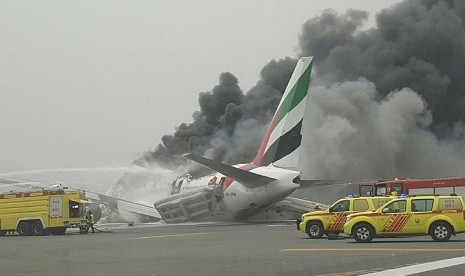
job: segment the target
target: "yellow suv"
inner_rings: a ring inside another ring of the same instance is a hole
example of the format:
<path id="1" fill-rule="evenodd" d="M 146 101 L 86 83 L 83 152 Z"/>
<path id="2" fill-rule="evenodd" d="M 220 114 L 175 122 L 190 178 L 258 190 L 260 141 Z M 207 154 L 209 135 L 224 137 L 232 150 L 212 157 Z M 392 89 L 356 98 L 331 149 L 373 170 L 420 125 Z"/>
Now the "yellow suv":
<path id="1" fill-rule="evenodd" d="M 374 212 L 365 212 L 354 214 L 347 216 L 344 228 L 344 233 L 353 236 L 357 242 L 370 242 L 374 237 L 389 236 L 414 235 L 430 235 L 434 241 L 448 241 L 453 234 L 465 232 L 465 219 L 464 200 L 462 196 L 452 195 L 446 196 L 436 195 L 424 196 L 412 196 L 396 199 L 384 205 Z"/>
<path id="2" fill-rule="evenodd" d="M 374 196 L 366 197 L 348 196 L 337 201 L 326 210 L 309 212 L 302 215 L 301 219 L 297 219 L 297 229 L 302 232 L 307 234 L 312 239 L 319 239 L 325 234 L 333 233 L 338 234 L 343 232 L 343 228 L 346 216 L 353 213 L 361 212 L 371 210 L 375 210 L 387 202 L 398 197 L 390 196 Z"/>

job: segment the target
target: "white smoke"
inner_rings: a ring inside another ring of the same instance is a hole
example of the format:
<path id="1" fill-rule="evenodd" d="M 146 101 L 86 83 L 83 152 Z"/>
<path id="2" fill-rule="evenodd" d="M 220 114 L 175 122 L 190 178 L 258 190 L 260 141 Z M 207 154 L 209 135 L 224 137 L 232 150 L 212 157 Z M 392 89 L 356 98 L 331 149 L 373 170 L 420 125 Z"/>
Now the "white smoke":
<path id="1" fill-rule="evenodd" d="M 167 169 L 157 167 L 153 167 L 149 170 L 127 173 L 115 183 L 107 193 L 108 195 L 152 206 L 154 202 L 170 194 L 170 184 L 177 175 L 175 172 Z"/>
<path id="2" fill-rule="evenodd" d="M 428 129 L 432 121 L 431 113 L 422 98 L 415 92 L 406 88 L 392 92 L 381 101 L 374 84 L 364 79 L 335 84 L 327 88 L 319 86 L 311 89 L 304 126 L 304 136 L 302 158 L 303 179 L 354 179 L 358 180 L 400 177 L 446 177 L 463 175 L 465 168 L 465 151 L 463 139 L 438 140 Z M 456 130 L 459 138 L 463 133 L 463 129 L 457 125 Z"/>
<path id="3" fill-rule="evenodd" d="M 85 168 L 63 168 L 43 169 L 20 171 L 1 173 L 0 176 L 16 176 L 20 175 L 41 174 L 51 173 L 64 172 L 137 172 L 146 171 L 147 169 L 142 167 L 136 166 L 130 167 L 107 167 Z"/>
<path id="4" fill-rule="evenodd" d="M 8 179 L 19 182 L 19 184 L 1 185 L 8 189 L 21 189 L 21 183 L 36 183 L 48 187 L 58 184 L 70 188 L 90 191 L 105 194 L 127 200 L 145 204 L 151 206 L 155 200 L 164 196 L 168 193 L 168 185 L 170 180 L 174 178 L 174 173 L 169 170 L 156 167 L 152 167 L 149 169 L 136 166 L 130 167 L 107 167 L 85 168 L 59 168 L 9 172 L 0 174 L 0 178 Z M 147 180 L 146 181 L 136 182 L 128 181 L 135 178 Z M 29 188 L 30 184 L 23 187 Z"/>

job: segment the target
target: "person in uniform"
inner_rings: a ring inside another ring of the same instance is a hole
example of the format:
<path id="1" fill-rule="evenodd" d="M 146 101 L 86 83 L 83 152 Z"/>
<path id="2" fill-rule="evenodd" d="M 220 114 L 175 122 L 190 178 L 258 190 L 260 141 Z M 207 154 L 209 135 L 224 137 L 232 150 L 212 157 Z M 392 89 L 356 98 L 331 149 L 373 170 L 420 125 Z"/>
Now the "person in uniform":
<path id="1" fill-rule="evenodd" d="M 95 223 L 94 217 L 91 211 L 88 212 L 87 221 L 87 228 L 86 232 L 88 232 L 90 228 L 92 229 L 92 233 L 95 233 L 94 223 Z"/>

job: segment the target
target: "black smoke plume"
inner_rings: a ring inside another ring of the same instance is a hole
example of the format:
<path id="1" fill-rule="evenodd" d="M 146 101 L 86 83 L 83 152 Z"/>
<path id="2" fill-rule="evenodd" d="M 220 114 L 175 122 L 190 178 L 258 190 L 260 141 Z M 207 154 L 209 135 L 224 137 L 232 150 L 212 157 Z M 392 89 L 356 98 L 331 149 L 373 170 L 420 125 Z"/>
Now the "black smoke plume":
<path id="1" fill-rule="evenodd" d="M 185 164 L 186 160 L 179 155 L 190 151 L 207 155 L 211 158 L 229 163 L 249 162 L 253 157 L 258 147 L 266 126 L 279 102 L 296 63 L 295 59 L 287 57 L 278 61 L 272 61 L 261 70 L 261 78 L 256 85 L 245 94 L 238 85 L 238 79 L 230 73 L 224 73 L 220 75 L 219 84 L 210 91 L 199 93 L 199 101 L 200 110 L 193 114 L 193 122 L 189 124 L 184 123 L 177 127 L 174 135 L 166 135 L 162 137 L 162 142 L 152 151 L 145 152 L 142 157 L 133 162 L 137 165 L 148 167 L 153 163 L 170 168 L 177 168 Z"/>
<path id="2" fill-rule="evenodd" d="M 369 16 L 365 11 L 349 10 L 344 15 L 328 10 L 304 23 L 299 39 L 299 56 L 314 56 L 314 72 L 309 113 L 303 129 L 307 132 L 302 171 L 307 171 L 308 178 L 357 178 L 406 176 L 415 177 L 435 177 L 461 175 L 465 169 L 465 144 L 463 123 L 465 116 L 465 1 L 416 0 L 407 0 L 379 12 L 376 16 L 376 26 L 367 30 L 362 29 Z M 261 70 L 261 77 L 256 86 L 246 93 L 241 90 L 235 77 L 229 73 L 223 73 L 217 86 L 210 91 L 199 94 L 200 111 L 193 114 L 193 123 L 181 124 L 173 135 L 166 135 L 155 150 L 147 152 L 134 163 L 141 165 L 153 163 L 171 164 L 175 167 L 184 163 L 177 155 L 189 151 L 193 151 L 227 163 L 248 162 L 252 160 L 267 125 L 278 103 L 297 60 L 288 57 L 277 61 L 272 61 Z"/>

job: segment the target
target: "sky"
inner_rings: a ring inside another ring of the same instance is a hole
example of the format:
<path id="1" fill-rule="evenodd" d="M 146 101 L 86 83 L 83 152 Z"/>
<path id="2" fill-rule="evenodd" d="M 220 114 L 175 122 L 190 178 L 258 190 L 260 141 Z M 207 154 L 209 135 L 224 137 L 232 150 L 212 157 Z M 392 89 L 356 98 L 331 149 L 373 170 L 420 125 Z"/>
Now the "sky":
<path id="1" fill-rule="evenodd" d="M 341 13 L 351 8 L 368 11 L 370 16 L 367 28 L 373 25 L 376 12 L 399 1 L 346 0 L 266 1 L 2 1 L 0 1 L 0 173 L 42 169 L 128 166 L 145 151 L 156 148 L 164 134 L 171 134 L 180 123 L 192 121 L 192 113 L 200 108 L 197 101 L 199 92 L 210 91 L 218 82 L 221 72 L 230 72 L 236 76 L 242 89 L 246 91 L 258 81 L 261 68 L 270 61 L 288 56 L 296 58 L 299 33 L 304 22 L 329 8 Z"/>

